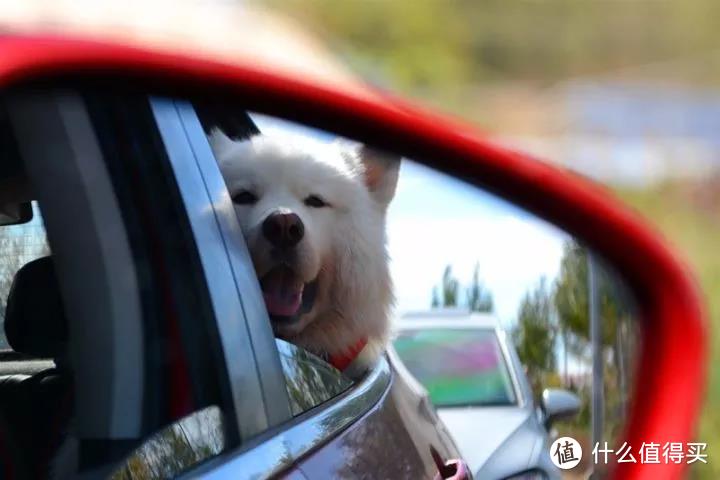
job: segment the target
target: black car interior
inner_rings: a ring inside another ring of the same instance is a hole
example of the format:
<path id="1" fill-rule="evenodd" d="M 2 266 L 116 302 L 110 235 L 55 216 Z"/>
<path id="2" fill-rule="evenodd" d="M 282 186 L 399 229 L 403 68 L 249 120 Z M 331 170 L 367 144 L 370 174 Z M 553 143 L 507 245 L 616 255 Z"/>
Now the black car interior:
<path id="1" fill-rule="evenodd" d="M 17 460 L 35 471 L 28 472 L 30 478 L 41 478 L 45 476 L 51 459 L 62 441 L 63 433 L 72 414 L 73 396 L 72 377 L 67 356 L 67 323 L 51 257 L 45 257 L 28 262 L 16 274 L 7 300 L 5 330 L 8 341 L 14 351 L 34 358 L 52 358 L 56 366 L 30 374 L 13 374 L 0 377 L 0 407 L 5 417 L 10 436 L 16 443 L 23 458 Z"/>

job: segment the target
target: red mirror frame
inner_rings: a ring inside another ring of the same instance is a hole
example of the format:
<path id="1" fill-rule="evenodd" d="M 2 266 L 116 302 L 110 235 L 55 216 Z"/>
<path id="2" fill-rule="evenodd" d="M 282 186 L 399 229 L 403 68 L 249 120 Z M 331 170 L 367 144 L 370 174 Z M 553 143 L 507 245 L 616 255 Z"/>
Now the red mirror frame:
<path id="1" fill-rule="evenodd" d="M 703 399 L 707 364 L 707 315 L 700 291 L 689 271 L 653 229 L 601 187 L 567 171 L 491 144 L 467 127 L 449 119 L 436 116 L 379 93 L 348 92 L 242 64 L 231 65 L 193 57 L 71 37 L 5 36 L 0 37 L 0 89 L 31 80 L 70 76 L 107 78 L 152 86 L 156 90 L 190 94 L 223 94 L 240 96 L 250 109 L 311 125 L 391 150 L 463 179 L 500 196 L 568 231 L 599 253 L 623 275 L 636 296 L 641 322 L 642 339 L 639 363 L 624 439 L 632 446 L 651 441 L 660 443 L 692 441 Z M 677 478 L 683 475 L 685 464 L 644 465 L 629 462 L 615 467 L 613 479 Z"/>

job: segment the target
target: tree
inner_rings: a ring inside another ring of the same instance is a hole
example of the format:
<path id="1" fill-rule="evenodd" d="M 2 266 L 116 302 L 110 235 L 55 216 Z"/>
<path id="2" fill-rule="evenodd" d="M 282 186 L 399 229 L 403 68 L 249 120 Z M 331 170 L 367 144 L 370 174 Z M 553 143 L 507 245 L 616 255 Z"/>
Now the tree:
<path id="1" fill-rule="evenodd" d="M 434 287 L 432 293 L 431 308 L 454 307 L 460 307 L 460 292 L 461 286 L 459 281 L 454 277 L 451 265 L 447 265 L 444 271 L 440 287 Z M 480 281 L 479 268 L 479 263 L 476 263 L 471 283 L 465 290 L 465 299 L 468 309 L 472 312 L 482 312 L 491 313 L 494 309 L 494 304 L 492 294 Z"/>
<path id="2" fill-rule="evenodd" d="M 571 339 L 571 349 L 577 354 L 582 354 L 589 342 L 589 306 L 588 283 L 588 262 L 586 249 L 573 240 L 566 243 L 560 269 L 560 273 L 556 281 L 554 301 L 558 313 L 559 323 L 562 328 L 568 332 Z M 602 321 L 603 345 L 610 346 L 615 342 L 619 319 L 630 315 L 630 308 L 627 295 L 615 276 L 599 261 L 596 270 L 596 278 L 599 306 L 599 314 Z"/>
<path id="3" fill-rule="evenodd" d="M 594 258 L 596 264 L 595 275 L 597 289 L 599 318 L 602 323 L 602 334 L 603 356 L 606 360 L 605 364 L 605 379 L 614 379 L 615 385 L 607 395 L 607 406 L 616 402 L 618 414 L 625 410 L 628 374 L 633 371 L 633 357 L 635 337 L 633 332 L 636 327 L 630 297 L 615 273 L 599 259 Z M 559 275 L 555 285 L 554 303 L 558 314 L 558 321 L 566 348 L 581 358 L 587 353 L 590 341 L 588 275 L 588 263 L 587 250 L 572 239 L 565 246 Z"/>
<path id="4" fill-rule="evenodd" d="M 484 287 L 480 281 L 479 274 L 479 261 L 475 266 L 473 274 L 472 282 L 466 293 L 467 303 L 470 311 L 477 312 L 492 313 L 494 310 L 494 304 L 492 294 L 487 290 Z"/>
<path id="5" fill-rule="evenodd" d="M 437 288 L 433 288 L 432 295 L 431 309 L 432 308 L 439 308 L 440 306 L 440 300 L 438 296 Z"/>
<path id="6" fill-rule="evenodd" d="M 458 306 L 459 281 L 453 276 L 452 268 L 449 264 L 445 269 L 443 275 L 441 288 L 442 296 L 442 307 L 454 307 Z"/>
<path id="7" fill-rule="evenodd" d="M 543 277 L 534 290 L 526 294 L 521 303 L 518 316 L 518 322 L 513 334 L 513 338 L 519 358 L 527 371 L 528 378 L 533 388 L 533 392 L 539 397 L 545 376 L 555 370 L 555 350 L 554 350 L 556 330 L 554 323 L 554 313 L 553 296 L 547 286 L 546 282 Z"/>

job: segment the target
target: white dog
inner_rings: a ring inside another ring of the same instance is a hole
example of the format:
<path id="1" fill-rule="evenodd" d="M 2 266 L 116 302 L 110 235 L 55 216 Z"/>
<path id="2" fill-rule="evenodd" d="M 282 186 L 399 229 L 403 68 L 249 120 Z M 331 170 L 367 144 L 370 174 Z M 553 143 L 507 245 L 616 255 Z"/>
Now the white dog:
<path id="1" fill-rule="evenodd" d="M 364 371 L 384 350 L 393 298 L 386 246 L 385 218 L 388 205 L 396 190 L 400 159 L 368 148 L 340 143 L 327 144 L 304 137 L 273 134 L 256 136 L 244 141 L 233 141 L 216 128 L 210 136 L 211 145 L 225 179 L 259 279 L 273 328 L 276 335 L 325 358 L 337 367 L 350 373 Z"/>

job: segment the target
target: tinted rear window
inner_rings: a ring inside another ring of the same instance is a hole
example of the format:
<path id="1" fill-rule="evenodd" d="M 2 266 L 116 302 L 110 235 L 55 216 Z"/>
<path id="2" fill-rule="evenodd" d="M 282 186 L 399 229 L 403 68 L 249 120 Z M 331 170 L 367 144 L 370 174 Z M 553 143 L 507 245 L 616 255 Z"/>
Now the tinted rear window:
<path id="1" fill-rule="evenodd" d="M 427 389 L 434 404 L 438 406 L 452 406 L 475 405 L 485 406 L 498 405 L 512 405 L 516 403 L 516 399 L 508 369 L 495 332 L 491 329 L 460 330 L 456 329 L 428 329 L 413 331 L 404 331 L 394 340 L 394 347 L 407 368 Z"/>

